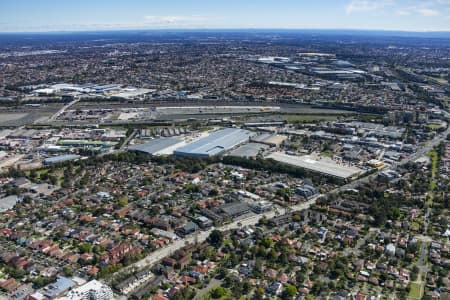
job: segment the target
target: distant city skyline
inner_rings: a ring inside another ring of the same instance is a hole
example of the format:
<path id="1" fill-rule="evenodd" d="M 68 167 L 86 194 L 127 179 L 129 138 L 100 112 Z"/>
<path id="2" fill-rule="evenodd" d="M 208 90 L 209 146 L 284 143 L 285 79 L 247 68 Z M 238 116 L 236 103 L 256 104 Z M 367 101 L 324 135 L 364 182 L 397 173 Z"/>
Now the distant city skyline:
<path id="1" fill-rule="evenodd" d="M 222 1 L 200 0 L 172 0 L 156 1 L 134 0 L 80 0 L 74 1 L 58 0 L 0 0 L 0 32 L 85 31 L 139 29 L 348 29 L 371 30 L 430 31 L 450 31 L 450 0 L 322 0 L 314 1 L 292 0 L 232 0 Z"/>

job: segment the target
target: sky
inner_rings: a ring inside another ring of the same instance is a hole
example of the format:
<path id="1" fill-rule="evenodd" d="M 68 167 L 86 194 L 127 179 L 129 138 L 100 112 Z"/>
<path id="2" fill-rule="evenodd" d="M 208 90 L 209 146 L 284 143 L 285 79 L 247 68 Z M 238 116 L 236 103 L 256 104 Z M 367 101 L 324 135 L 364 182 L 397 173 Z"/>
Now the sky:
<path id="1" fill-rule="evenodd" d="M 348 29 L 371 30 L 432 31 L 450 31 L 450 0 L 0 0 L 0 32 L 85 31 L 102 30 L 153 29 Z"/>

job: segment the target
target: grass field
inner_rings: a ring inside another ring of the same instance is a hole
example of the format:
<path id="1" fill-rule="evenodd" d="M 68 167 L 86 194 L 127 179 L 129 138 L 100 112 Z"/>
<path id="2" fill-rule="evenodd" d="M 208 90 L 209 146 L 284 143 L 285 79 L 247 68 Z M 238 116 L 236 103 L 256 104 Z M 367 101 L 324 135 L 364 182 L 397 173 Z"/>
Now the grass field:
<path id="1" fill-rule="evenodd" d="M 411 283 L 411 286 L 409 294 L 409 298 L 412 299 L 420 299 L 421 297 L 421 285 L 417 283 Z"/>
<path id="2" fill-rule="evenodd" d="M 446 78 L 442 77 L 436 77 L 434 76 L 432 77 L 429 76 L 427 77 L 434 81 L 440 84 L 446 85 L 444 84 L 449 84 L 449 83 Z"/>
<path id="3" fill-rule="evenodd" d="M 321 151 L 321 155 L 328 157 L 332 157 L 333 155 L 333 151 L 331 150 L 326 150 L 322 152 Z"/>
<path id="4" fill-rule="evenodd" d="M 438 130 L 442 128 L 442 126 L 440 125 L 433 124 L 429 124 L 428 127 L 429 128 L 432 130 Z"/>
<path id="5" fill-rule="evenodd" d="M 437 186 L 437 184 L 435 180 L 438 170 L 438 155 L 436 150 L 430 150 L 428 154 L 431 160 L 431 176 L 429 190 L 428 198 L 426 204 L 427 206 L 431 206 L 433 202 L 434 192 Z"/>

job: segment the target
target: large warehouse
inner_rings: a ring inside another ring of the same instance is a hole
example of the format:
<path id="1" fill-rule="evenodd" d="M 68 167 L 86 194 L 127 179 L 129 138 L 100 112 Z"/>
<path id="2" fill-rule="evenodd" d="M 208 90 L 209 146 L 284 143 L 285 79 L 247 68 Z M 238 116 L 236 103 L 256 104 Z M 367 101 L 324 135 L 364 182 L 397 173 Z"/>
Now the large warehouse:
<path id="1" fill-rule="evenodd" d="M 242 157 L 257 157 L 257 155 L 261 152 L 270 148 L 271 147 L 265 144 L 254 143 L 250 142 L 251 143 L 245 144 L 235 149 L 228 154 L 229 156 Z"/>
<path id="2" fill-rule="evenodd" d="M 257 143 L 265 144 L 274 147 L 279 147 L 288 137 L 284 135 L 272 134 L 268 133 L 264 133 L 264 134 L 259 135 L 252 138 L 251 141 Z"/>
<path id="3" fill-rule="evenodd" d="M 356 167 L 343 165 L 339 164 L 331 159 L 326 157 L 317 158 L 309 155 L 299 156 L 288 155 L 284 153 L 280 152 L 274 152 L 267 157 L 275 160 L 279 162 L 298 167 L 328 176 L 337 178 L 343 180 L 348 180 L 356 177 L 361 174 L 363 170 Z"/>
<path id="4" fill-rule="evenodd" d="M 255 133 L 245 130 L 233 128 L 227 128 L 215 132 L 206 137 L 182 147 L 181 147 L 174 151 L 174 155 L 178 156 L 189 157 L 209 157 L 223 153 L 223 152 L 231 149 L 236 146 L 248 141 Z"/>
<path id="5" fill-rule="evenodd" d="M 160 138 L 154 139 L 149 142 L 143 144 L 139 144 L 131 146 L 127 149 L 130 151 L 142 152 L 153 155 L 157 155 L 164 151 L 165 149 L 176 146 L 178 144 L 180 144 L 184 142 L 182 140 L 177 138 L 170 137 L 168 138 Z"/>

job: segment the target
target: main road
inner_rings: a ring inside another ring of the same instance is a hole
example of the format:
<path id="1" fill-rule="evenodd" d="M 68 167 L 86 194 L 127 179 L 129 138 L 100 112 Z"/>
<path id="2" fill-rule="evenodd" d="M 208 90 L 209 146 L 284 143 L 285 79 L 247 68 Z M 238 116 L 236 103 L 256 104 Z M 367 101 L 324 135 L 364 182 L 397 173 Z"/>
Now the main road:
<path id="1" fill-rule="evenodd" d="M 215 228 L 211 228 L 211 229 L 199 232 L 199 233 L 191 235 L 182 239 L 177 240 L 171 244 L 164 248 L 159 249 L 149 255 L 145 258 L 135 263 L 133 267 L 141 268 L 146 266 L 153 265 L 166 256 L 171 255 L 175 251 L 180 249 L 187 244 L 197 242 L 202 242 L 206 240 L 210 234 Z M 225 231 L 236 229 L 243 227 L 257 224 L 261 218 L 265 217 L 269 219 L 275 217 L 278 213 L 275 211 L 270 211 L 268 212 L 251 216 L 247 218 L 235 221 L 231 223 L 217 228 L 218 230 Z M 298 211 L 303 210 L 308 208 L 316 202 L 317 196 L 316 198 L 291 207 L 289 208 L 293 211 Z"/>
<path id="2" fill-rule="evenodd" d="M 181 239 L 176 240 L 167 246 L 159 249 L 153 252 L 141 260 L 140 260 L 135 263 L 130 265 L 116 273 L 115 276 L 133 269 L 141 269 L 145 267 L 152 266 L 165 257 L 170 255 L 176 251 L 191 243 L 199 243 L 204 242 L 215 228 L 214 228 L 196 233 Z M 253 215 L 249 217 L 235 221 L 217 228 L 218 230 L 225 231 L 253 225 L 257 224 L 261 218 L 265 217 L 269 219 L 275 217 L 278 213 L 276 209 L 262 214 Z M 315 204 L 317 199 L 324 195 L 320 195 L 310 200 L 290 207 L 290 211 L 299 211 L 307 209 L 312 205 Z"/>
<path id="3" fill-rule="evenodd" d="M 75 104 L 80 101 L 80 98 L 78 97 L 77 96 L 74 100 L 67 104 L 58 111 L 53 115 L 49 118 L 49 121 L 54 121 L 68 109 Z"/>

